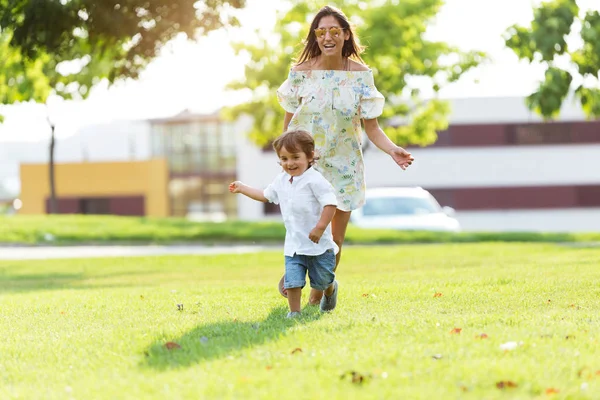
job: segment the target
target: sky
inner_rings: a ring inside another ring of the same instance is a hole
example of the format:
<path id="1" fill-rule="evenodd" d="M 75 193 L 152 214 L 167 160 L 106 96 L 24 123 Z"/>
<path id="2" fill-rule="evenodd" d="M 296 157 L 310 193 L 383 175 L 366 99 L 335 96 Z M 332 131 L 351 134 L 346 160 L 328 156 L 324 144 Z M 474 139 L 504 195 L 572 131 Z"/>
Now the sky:
<path id="1" fill-rule="evenodd" d="M 238 103 L 247 98 L 247 94 L 225 91 L 224 87 L 229 82 L 243 77 L 244 57 L 236 56 L 229 45 L 229 41 L 253 35 L 255 28 L 266 29 L 274 25 L 277 10 L 285 6 L 280 1 L 271 0 L 266 8 L 264 0 L 248 0 L 248 5 L 240 14 L 241 28 L 229 32 L 221 31 L 211 33 L 197 43 L 177 39 L 168 45 L 161 56 L 151 63 L 139 80 L 118 83 L 109 88 L 105 85 L 94 88 L 86 101 L 66 101 L 53 99 L 48 106 L 29 104 L 0 107 L 0 112 L 7 118 L 0 126 L 0 141 L 27 141 L 48 140 L 47 112 L 56 123 L 57 137 L 73 136 L 82 126 L 116 120 L 167 117 L 188 109 L 195 112 L 211 112 L 222 106 Z M 504 46 L 502 34 L 512 24 L 527 24 L 533 17 L 532 7 L 541 0 L 448 0 L 427 33 L 430 39 L 443 40 L 464 50 L 483 50 L 490 56 L 491 61 L 464 76 L 459 82 L 444 89 L 441 94 L 444 98 L 502 96 L 524 96 L 532 92 L 544 75 L 541 66 L 519 61 L 512 51 Z M 590 8 L 599 0 L 578 0 L 582 9 Z"/>

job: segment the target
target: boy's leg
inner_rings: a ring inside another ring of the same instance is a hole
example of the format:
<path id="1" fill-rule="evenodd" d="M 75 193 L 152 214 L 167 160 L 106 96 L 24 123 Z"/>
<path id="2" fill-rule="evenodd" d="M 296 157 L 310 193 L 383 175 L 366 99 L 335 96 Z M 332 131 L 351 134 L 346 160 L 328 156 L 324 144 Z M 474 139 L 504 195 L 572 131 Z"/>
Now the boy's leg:
<path id="1" fill-rule="evenodd" d="M 311 290 L 314 291 L 320 291 L 322 294 L 325 289 L 333 288 L 333 284 L 335 279 L 336 256 L 332 248 L 322 254 L 317 256 L 311 256 L 308 268 Z M 317 303 L 315 304 L 320 304 L 320 299 Z"/>
<path id="2" fill-rule="evenodd" d="M 291 312 L 301 312 L 301 294 L 302 288 L 298 287 L 299 288 L 291 288 L 287 289 L 287 295 L 290 311 Z"/>
<path id="3" fill-rule="evenodd" d="M 291 312 L 301 312 L 301 291 L 306 282 L 306 273 L 307 269 L 306 260 L 306 256 L 295 254 L 293 257 L 285 256 L 285 273 L 284 288 L 286 289 L 289 306 Z"/>
<path id="4" fill-rule="evenodd" d="M 337 209 L 335 214 L 331 223 L 333 240 L 339 246 L 339 251 L 336 256 L 336 262 L 334 271 L 336 271 L 341 259 L 342 248 L 345 238 L 347 228 L 351 215 L 351 211 L 342 211 Z M 319 304 L 324 292 L 312 288 L 309 297 L 309 303 Z M 332 283 L 324 294 L 330 297 L 333 292 L 334 288 Z"/>

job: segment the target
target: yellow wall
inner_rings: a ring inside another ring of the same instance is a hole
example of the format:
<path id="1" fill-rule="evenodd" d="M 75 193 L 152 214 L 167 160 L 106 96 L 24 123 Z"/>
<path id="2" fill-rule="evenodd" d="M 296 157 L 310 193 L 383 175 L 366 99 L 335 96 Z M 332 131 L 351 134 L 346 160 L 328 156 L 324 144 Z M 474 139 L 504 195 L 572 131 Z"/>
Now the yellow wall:
<path id="1" fill-rule="evenodd" d="M 147 161 L 119 162 L 107 162 L 63 163 L 55 165 L 56 197 L 101 197 L 141 195 L 145 196 L 145 216 L 164 217 L 170 215 L 167 189 L 169 176 L 167 163 L 165 159 L 154 159 Z M 22 164 L 20 168 L 22 209 L 18 213 L 25 214 L 45 214 L 45 202 L 49 195 L 49 176 L 47 164 Z"/>

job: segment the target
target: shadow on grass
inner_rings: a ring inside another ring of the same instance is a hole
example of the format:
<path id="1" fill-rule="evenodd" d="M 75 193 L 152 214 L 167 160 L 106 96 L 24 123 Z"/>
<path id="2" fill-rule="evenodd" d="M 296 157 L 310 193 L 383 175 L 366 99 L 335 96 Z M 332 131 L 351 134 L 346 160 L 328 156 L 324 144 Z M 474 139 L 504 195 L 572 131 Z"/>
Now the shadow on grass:
<path id="1" fill-rule="evenodd" d="M 146 358 L 142 366 L 160 370 L 183 368 L 205 361 L 222 358 L 243 349 L 254 347 L 279 338 L 286 335 L 287 330 L 297 324 L 304 324 L 314 322 L 322 316 L 318 306 L 305 306 L 301 317 L 294 319 L 286 319 L 288 308 L 281 306 L 273 309 L 265 320 L 249 322 L 226 321 L 199 326 L 179 338 L 174 338 L 170 341 L 178 344 L 182 348 L 167 350 L 166 343 L 162 341 L 152 344 L 146 353 Z"/>
<path id="2" fill-rule="evenodd" d="M 126 277 L 139 277 L 140 273 L 137 271 L 117 272 L 104 275 L 92 275 L 86 272 L 68 273 L 54 273 L 32 274 L 29 273 L 20 275 L 14 274 L 6 274 L 0 267 L 0 294 L 5 293 L 14 293 L 36 291 L 75 289 L 123 288 L 135 285 Z M 101 279 L 113 279 L 118 277 L 121 281 L 117 282 L 103 283 Z M 155 271 L 146 272 L 147 275 Z"/>

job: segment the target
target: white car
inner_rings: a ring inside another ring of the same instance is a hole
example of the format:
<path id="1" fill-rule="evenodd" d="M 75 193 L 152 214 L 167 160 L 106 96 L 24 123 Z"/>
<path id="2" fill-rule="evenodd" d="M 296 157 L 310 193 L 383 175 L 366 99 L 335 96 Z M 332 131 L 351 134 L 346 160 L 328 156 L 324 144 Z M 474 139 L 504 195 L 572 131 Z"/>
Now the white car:
<path id="1" fill-rule="evenodd" d="M 455 210 L 450 207 L 441 207 L 437 201 L 428 191 L 418 187 L 407 187 L 405 188 L 379 188 L 367 189 L 366 196 L 366 204 L 361 208 L 352 212 L 351 222 L 359 228 L 408 230 L 427 231 L 460 232 L 460 224 L 455 217 Z"/>

